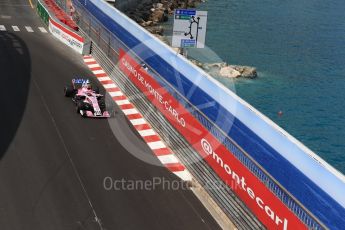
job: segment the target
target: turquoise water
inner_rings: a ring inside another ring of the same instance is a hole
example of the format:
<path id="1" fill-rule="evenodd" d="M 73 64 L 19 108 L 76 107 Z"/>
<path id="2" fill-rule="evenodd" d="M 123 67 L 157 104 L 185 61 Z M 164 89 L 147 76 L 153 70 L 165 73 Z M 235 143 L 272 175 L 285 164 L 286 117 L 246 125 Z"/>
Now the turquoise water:
<path id="1" fill-rule="evenodd" d="M 228 62 L 234 64 L 251 65 L 257 67 L 259 74 L 259 78 L 255 80 L 235 80 L 223 79 L 222 83 L 234 89 L 236 93 L 274 121 L 336 168 L 345 174 L 345 0 L 293 0 L 287 1 L 265 0 L 260 1 L 246 0 L 237 1 L 231 0 L 210 0 L 200 5 L 199 9 L 209 11 L 207 38 L 207 45 L 223 59 Z M 280 109 L 284 113 L 280 118 L 277 113 Z"/>

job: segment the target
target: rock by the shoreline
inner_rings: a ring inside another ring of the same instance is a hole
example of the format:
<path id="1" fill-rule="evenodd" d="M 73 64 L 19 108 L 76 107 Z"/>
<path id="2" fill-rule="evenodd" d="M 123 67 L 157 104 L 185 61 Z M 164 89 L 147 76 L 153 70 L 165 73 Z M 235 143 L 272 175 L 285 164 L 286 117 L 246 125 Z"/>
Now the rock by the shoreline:
<path id="1" fill-rule="evenodd" d="M 162 26 L 152 26 L 145 28 L 151 33 L 155 35 L 158 35 L 163 36 L 163 34 L 164 30 Z"/>
<path id="2" fill-rule="evenodd" d="M 161 3 L 156 3 L 154 6 L 154 8 L 158 9 L 162 9 L 163 8 L 163 4 Z"/>
<path id="3" fill-rule="evenodd" d="M 203 67 L 204 64 L 200 62 L 198 62 L 198 61 L 194 59 L 190 59 L 191 62 L 195 65 L 203 69 L 204 65 Z M 179 48 L 174 48 L 177 49 Z"/>
<path id="4" fill-rule="evenodd" d="M 251 78 L 252 79 L 257 77 L 257 73 L 256 68 L 248 66 L 231 65 L 230 65 L 233 69 L 237 70 L 241 75 L 241 77 L 247 78 Z"/>
<path id="5" fill-rule="evenodd" d="M 232 65 L 228 65 L 228 64 L 224 62 L 214 63 L 203 63 L 193 59 L 191 59 L 191 62 L 204 70 L 212 75 L 213 74 L 223 77 L 232 78 L 250 78 L 252 79 L 257 77 L 257 73 L 256 68 L 248 66 Z"/>
<path id="6" fill-rule="evenodd" d="M 223 77 L 232 78 L 236 78 L 241 77 L 241 73 L 235 69 L 230 66 L 225 66 L 227 67 L 222 67 L 219 72 L 219 75 Z"/>
<path id="7" fill-rule="evenodd" d="M 221 63 L 215 63 L 207 64 L 206 62 L 205 66 L 206 65 L 210 68 L 222 68 L 227 66 L 227 63 L 223 62 L 219 62 Z"/>
<path id="8" fill-rule="evenodd" d="M 226 63 L 226 66 L 221 66 L 219 71 L 219 75 L 224 77 L 233 78 L 238 78 L 240 77 L 245 78 L 249 78 L 253 79 L 257 77 L 257 73 L 256 68 L 248 66 L 232 65 L 227 65 Z"/>
<path id="9" fill-rule="evenodd" d="M 148 21 L 164 22 L 164 21 L 168 20 L 168 14 L 172 15 L 174 13 L 174 9 L 179 8 L 195 8 L 201 0 L 128 0 L 125 2 L 115 2 L 115 7 L 124 12 L 128 16 L 137 22 L 140 23 Z"/>
<path id="10" fill-rule="evenodd" d="M 143 22 L 139 24 L 143 27 L 148 27 L 153 25 L 153 21 L 145 21 L 147 22 L 143 21 Z"/>
<path id="11" fill-rule="evenodd" d="M 150 17 L 149 20 L 157 23 L 159 22 L 163 22 L 168 20 L 168 16 L 166 11 L 165 13 L 165 9 L 159 8 L 154 8 L 156 9 L 152 12 Z"/>

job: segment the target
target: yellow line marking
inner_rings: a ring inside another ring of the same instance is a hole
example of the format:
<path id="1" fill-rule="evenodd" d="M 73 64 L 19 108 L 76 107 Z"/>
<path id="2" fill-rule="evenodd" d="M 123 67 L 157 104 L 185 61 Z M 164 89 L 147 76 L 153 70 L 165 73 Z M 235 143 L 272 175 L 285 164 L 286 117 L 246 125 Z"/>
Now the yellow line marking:
<path id="1" fill-rule="evenodd" d="M 29 0 L 29 1 L 31 8 L 35 8 L 34 7 L 31 0 Z"/>

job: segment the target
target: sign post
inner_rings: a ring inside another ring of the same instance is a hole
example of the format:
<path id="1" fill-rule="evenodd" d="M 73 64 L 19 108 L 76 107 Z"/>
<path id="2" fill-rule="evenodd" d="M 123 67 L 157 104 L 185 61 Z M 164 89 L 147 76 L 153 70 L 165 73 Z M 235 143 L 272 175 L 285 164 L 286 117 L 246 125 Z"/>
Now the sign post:
<path id="1" fill-rule="evenodd" d="M 172 46 L 184 49 L 187 48 L 204 48 L 205 44 L 206 33 L 207 17 L 207 11 L 199 11 L 192 9 L 175 9 L 174 19 L 173 34 L 172 42 Z"/>

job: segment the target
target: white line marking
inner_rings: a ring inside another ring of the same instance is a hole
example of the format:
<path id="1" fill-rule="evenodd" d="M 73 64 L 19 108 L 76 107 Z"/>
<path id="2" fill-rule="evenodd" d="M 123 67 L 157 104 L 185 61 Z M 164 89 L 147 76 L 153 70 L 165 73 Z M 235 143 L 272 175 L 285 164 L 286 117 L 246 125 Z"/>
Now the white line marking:
<path id="1" fill-rule="evenodd" d="M 31 33 L 34 32 L 33 29 L 29 26 L 25 26 L 26 30 Z"/>
<path id="2" fill-rule="evenodd" d="M 47 30 L 43 27 L 38 27 L 39 30 L 43 33 L 47 33 Z"/>
<path id="3" fill-rule="evenodd" d="M 110 92 L 110 94 L 112 97 L 119 96 L 123 96 L 124 95 L 121 91 L 118 91 L 114 92 Z"/>
<path id="4" fill-rule="evenodd" d="M 4 25 L 0 25 L 0 31 L 6 31 L 6 29 Z"/>
<path id="5" fill-rule="evenodd" d="M 87 66 L 90 68 L 100 67 L 100 65 L 98 64 L 91 64 Z"/>
<path id="6" fill-rule="evenodd" d="M 127 115 L 138 114 L 139 113 L 137 109 L 133 108 L 134 109 L 128 109 L 122 110 L 126 116 Z"/>
<path id="7" fill-rule="evenodd" d="M 119 105 L 132 104 L 127 100 L 118 100 L 116 101 L 115 102 Z"/>
<path id="8" fill-rule="evenodd" d="M 1 18 L 4 19 L 11 19 L 13 17 L 6 15 L 1 15 Z"/>
<path id="9" fill-rule="evenodd" d="M 98 77 L 97 79 L 100 81 L 106 81 L 111 80 L 110 77 L 106 76 L 107 77 Z"/>
<path id="10" fill-rule="evenodd" d="M 168 154 L 170 155 L 166 155 L 158 156 L 158 158 L 161 162 L 163 164 L 178 163 L 179 163 L 178 159 L 172 154 Z"/>
<path id="11" fill-rule="evenodd" d="M 192 176 L 191 175 L 187 170 L 182 170 L 184 171 L 179 171 L 173 172 L 173 173 L 183 180 L 186 181 L 190 181 L 192 180 Z"/>
<path id="12" fill-rule="evenodd" d="M 19 27 L 17 26 L 12 26 L 12 29 L 17 32 L 18 31 L 20 31 Z"/>
<path id="13" fill-rule="evenodd" d="M 146 124 L 148 123 L 144 120 L 146 119 L 140 118 L 138 119 L 133 119 L 129 121 L 134 125 L 139 125 Z"/>
<path id="14" fill-rule="evenodd" d="M 157 149 L 166 148 L 165 144 L 161 141 L 155 141 L 157 142 L 153 142 L 147 143 L 149 147 L 153 150 Z"/>
<path id="15" fill-rule="evenodd" d="M 106 89 L 112 88 L 116 88 L 117 86 L 116 85 L 112 83 L 113 84 L 105 84 L 102 86 Z"/>
<path id="16" fill-rule="evenodd" d="M 91 72 L 95 73 L 93 74 L 101 74 L 105 73 L 104 70 L 96 70 Z"/>

